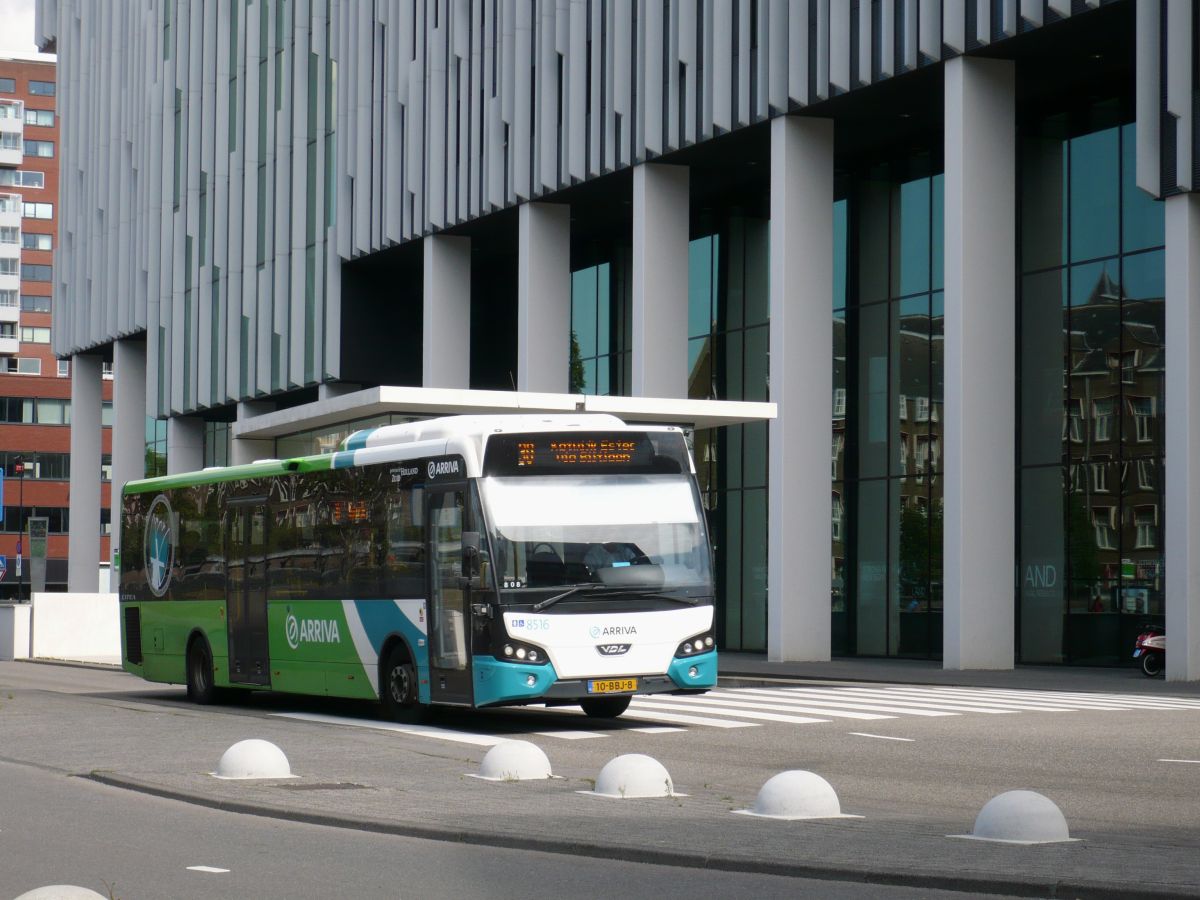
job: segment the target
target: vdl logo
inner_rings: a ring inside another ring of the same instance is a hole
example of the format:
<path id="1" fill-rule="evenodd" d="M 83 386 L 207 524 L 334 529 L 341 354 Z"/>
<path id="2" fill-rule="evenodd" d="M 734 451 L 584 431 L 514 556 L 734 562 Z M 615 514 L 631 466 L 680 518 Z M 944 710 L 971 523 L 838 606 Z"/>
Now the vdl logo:
<path id="1" fill-rule="evenodd" d="M 165 594 L 169 585 L 174 561 L 175 543 L 175 523 L 173 511 L 165 494 L 160 494 L 152 502 L 147 516 L 144 537 L 144 564 L 148 586 L 154 595 L 160 597 Z"/>
<path id="2" fill-rule="evenodd" d="M 340 632 L 337 620 L 320 620 L 310 619 L 298 620 L 294 614 L 289 611 L 285 620 L 285 636 L 289 647 L 293 650 L 299 649 L 301 643 L 340 643 Z"/>

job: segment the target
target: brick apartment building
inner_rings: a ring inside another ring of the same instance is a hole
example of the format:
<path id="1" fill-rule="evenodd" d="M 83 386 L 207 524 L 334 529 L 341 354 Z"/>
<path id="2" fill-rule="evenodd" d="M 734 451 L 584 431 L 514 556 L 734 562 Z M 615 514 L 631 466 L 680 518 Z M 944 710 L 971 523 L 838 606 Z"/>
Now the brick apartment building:
<path id="1" fill-rule="evenodd" d="M 31 516 L 46 516 L 49 521 L 47 590 L 66 590 L 69 513 L 71 390 L 69 361 L 57 361 L 51 350 L 53 265 L 58 241 L 58 121 L 56 113 L 56 65 L 52 62 L 0 58 L 0 468 L 4 470 L 3 520 L 0 524 L 0 555 L 6 560 L 0 584 L 0 602 L 29 596 L 28 539 L 22 541 L 22 578 L 18 581 L 16 559 L 20 527 Z M 101 560 L 109 554 L 109 474 L 104 466 L 101 526 Z M 111 412 L 111 383 L 105 382 L 103 390 L 105 425 Z M 110 460 L 111 428 L 103 429 L 104 463 Z M 16 471 L 19 459 L 25 465 L 23 478 Z"/>

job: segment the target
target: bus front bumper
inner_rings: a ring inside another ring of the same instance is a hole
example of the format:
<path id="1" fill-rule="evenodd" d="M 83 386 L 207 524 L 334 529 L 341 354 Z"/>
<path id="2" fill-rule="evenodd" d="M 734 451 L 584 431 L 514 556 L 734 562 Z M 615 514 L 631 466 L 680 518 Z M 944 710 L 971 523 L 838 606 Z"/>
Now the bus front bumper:
<path id="1" fill-rule="evenodd" d="M 498 660 L 489 656 L 474 656 L 473 661 L 475 706 L 483 706 L 542 702 L 565 703 L 600 695 L 588 691 L 590 679 L 558 679 L 552 665 L 529 665 Z M 702 692 L 717 686 L 717 652 L 713 650 L 690 657 L 673 659 L 665 675 L 637 675 L 638 688 L 629 694 L 680 693 Z"/>

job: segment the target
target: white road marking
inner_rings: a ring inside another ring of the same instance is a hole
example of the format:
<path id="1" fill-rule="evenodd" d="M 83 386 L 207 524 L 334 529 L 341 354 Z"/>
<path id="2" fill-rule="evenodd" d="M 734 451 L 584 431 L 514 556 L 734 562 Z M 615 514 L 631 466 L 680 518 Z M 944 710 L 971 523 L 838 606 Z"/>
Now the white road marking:
<path id="1" fill-rule="evenodd" d="M 689 698 L 687 702 L 671 702 L 657 699 L 635 700 L 632 706 L 649 711 L 662 710 L 685 712 L 693 711 L 722 716 L 736 716 L 755 720 L 796 724 L 810 724 L 828 722 L 827 719 L 787 715 L 742 708 L 729 708 L 724 705 L 704 704 L 702 698 Z M 694 708 L 701 705 L 701 709 Z"/>
<path id="2" fill-rule="evenodd" d="M 960 694 L 936 693 L 920 688 L 898 688 L 888 687 L 885 694 L 901 699 L 926 702 L 939 706 L 943 701 L 955 704 L 968 704 L 972 706 L 1021 711 L 1039 711 L 1072 712 L 1077 710 L 1066 706 L 1049 706 L 1043 703 L 1030 703 L 1024 700 L 993 697 L 982 697 L 972 694 L 964 695 Z"/>
<path id="3" fill-rule="evenodd" d="M 508 739 L 500 736 L 473 733 L 419 724 L 403 724 L 310 713 L 271 713 L 275 717 L 286 718 L 322 724 L 364 728 L 402 733 L 417 736 L 436 738 L 479 746 L 492 746 Z"/>
<path id="4" fill-rule="evenodd" d="M 724 706 L 735 705 L 740 708 L 771 710 L 861 720 L 878 720 L 894 718 L 895 716 L 840 710 L 833 706 L 825 707 L 798 705 L 793 702 L 770 702 L 762 701 L 757 697 L 744 697 L 735 692 L 711 691 L 702 696 L 688 698 L 689 703 L 716 704 Z"/>
<path id="5" fill-rule="evenodd" d="M 608 735 L 601 733 L 586 731 L 569 731 L 535 732 L 538 736 L 568 740 L 577 740 L 608 737 Z"/>
<path id="6" fill-rule="evenodd" d="M 1200 764 L 1200 760 L 1171 759 L 1159 759 L 1158 762 L 1169 763 L 1199 764 Z"/>
<path id="7" fill-rule="evenodd" d="M 640 726 L 636 727 L 628 728 L 622 730 L 647 734 L 661 734 L 687 732 L 685 728 L 662 726 Z"/>
<path id="8" fill-rule="evenodd" d="M 845 697 L 851 700 L 873 701 L 878 700 L 889 703 L 909 704 L 917 707 L 958 712 L 973 712 L 989 714 L 1012 714 L 1018 711 L 1014 709 L 1000 709 L 963 703 L 956 703 L 936 701 L 927 701 L 881 689 L 839 688 L 832 693 L 834 697 Z"/>
<path id="9" fill-rule="evenodd" d="M 631 708 L 622 715 L 622 719 L 633 719 L 668 722 L 673 722 L 678 724 L 708 726 L 729 729 L 733 728 L 758 727 L 757 723 L 745 722 L 736 722 L 720 719 L 663 712 L 648 711 L 636 708 Z"/>
<path id="10" fill-rule="evenodd" d="M 212 867 L 201 865 L 199 866 L 192 866 L 186 867 L 188 871 L 192 871 L 211 874 L 216 874 L 229 873 L 230 869 Z"/>
<path id="11" fill-rule="evenodd" d="M 856 701 L 852 698 L 844 700 L 837 694 L 820 690 L 789 689 L 788 694 L 797 697 L 803 697 L 808 703 L 820 703 L 840 708 L 926 717 L 956 716 L 960 713 L 936 709 L 928 709 L 918 706 L 894 704 L 883 702 L 871 702 L 865 698 Z M 776 690 L 766 689 L 745 689 L 747 693 L 776 694 Z"/>
<path id="12" fill-rule="evenodd" d="M 915 739 L 900 737 L 879 735 L 867 733 L 850 732 L 849 735 L 885 740 L 903 742 L 914 742 Z"/>

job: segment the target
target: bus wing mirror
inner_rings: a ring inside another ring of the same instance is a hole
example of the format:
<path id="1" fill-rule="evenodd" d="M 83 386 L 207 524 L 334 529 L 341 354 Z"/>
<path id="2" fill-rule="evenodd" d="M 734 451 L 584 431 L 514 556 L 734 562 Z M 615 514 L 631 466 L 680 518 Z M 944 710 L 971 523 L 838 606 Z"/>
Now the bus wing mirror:
<path id="1" fill-rule="evenodd" d="M 463 531 L 462 536 L 463 558 L 463 575 L 473 581 L 477 579 L 480 573 L 480 562 L 481 558 L 480 547 L 480 533 L 473 531 Z"/>

